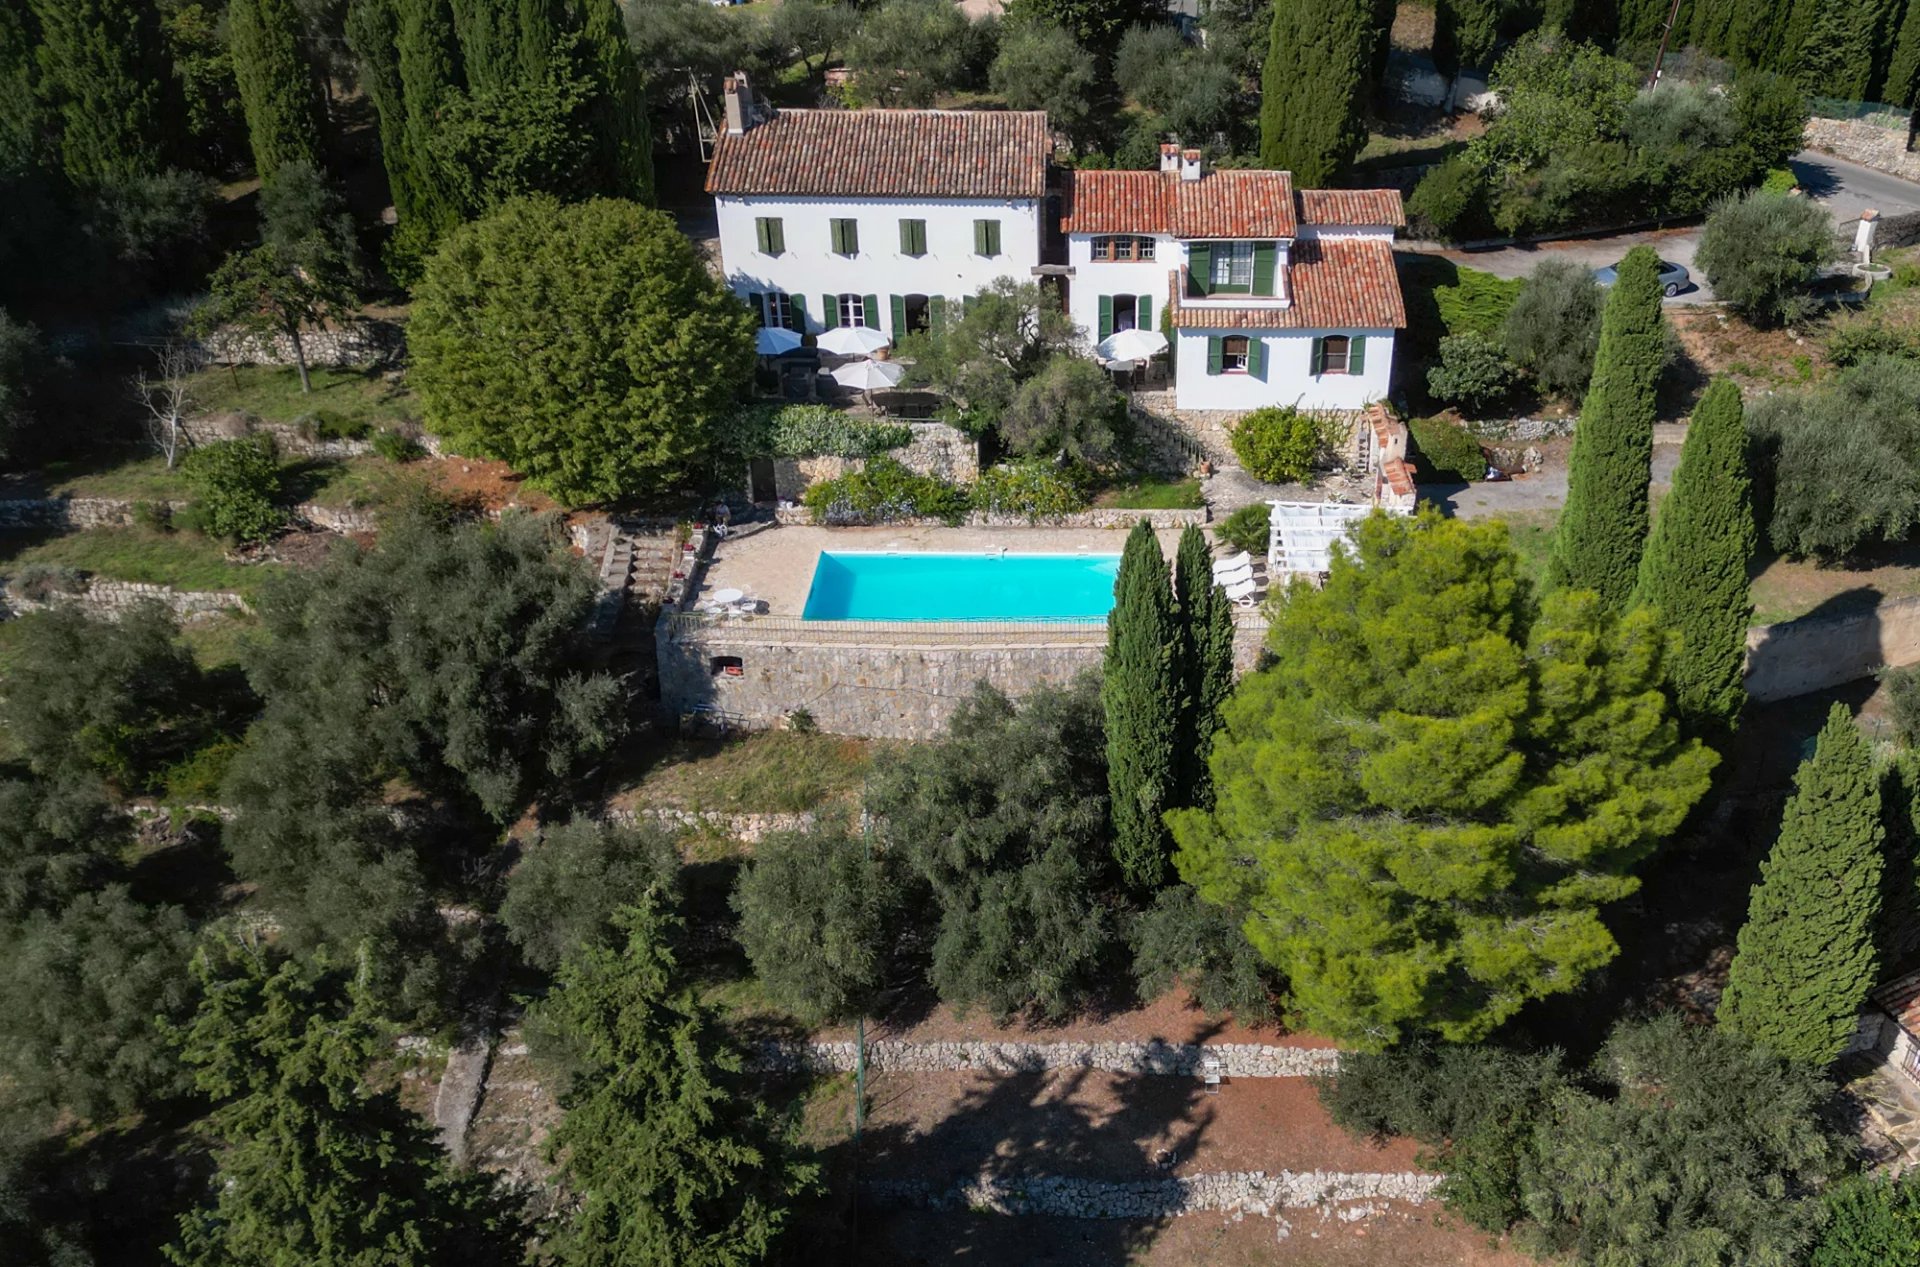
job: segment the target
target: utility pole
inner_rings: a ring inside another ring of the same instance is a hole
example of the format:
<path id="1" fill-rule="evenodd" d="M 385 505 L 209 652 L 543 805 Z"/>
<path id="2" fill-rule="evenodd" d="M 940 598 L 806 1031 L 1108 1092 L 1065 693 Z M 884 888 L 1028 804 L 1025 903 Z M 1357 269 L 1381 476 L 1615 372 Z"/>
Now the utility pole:
<path id="1" fill-rule="evenodd" d="M 1651 76 L 1647 86 L 1651 88 L 1657 86 L 1661 78 L 1665 52 L 1667 51 L 1672 31 L 1676 22 L 1681 0 L 1672 0 L 1672 2 Z"/>

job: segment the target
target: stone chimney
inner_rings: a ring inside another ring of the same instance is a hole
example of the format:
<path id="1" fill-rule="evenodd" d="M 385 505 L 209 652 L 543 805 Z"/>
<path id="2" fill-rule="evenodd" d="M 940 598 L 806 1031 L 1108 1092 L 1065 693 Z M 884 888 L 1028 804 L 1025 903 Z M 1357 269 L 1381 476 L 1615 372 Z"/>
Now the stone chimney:
<path id="1" fill-rule="evenodd" d="M 1159 169 L 1162 173 L 1179 171 L 1180 148 L 1176 142 L 1165 142 L 1160 145 L 1160 154 Z"/>
<path id="2" fill-rule="evenodd" d="M 758 121 L 756 114 L 751 85 L 747 74 L 743 69 L 738 71 L 723 80 L 723 91 L 725 122 L 725 130 L 728 135 L 742 135 Z"/>
<path id="3" fill-rule="evenodd" d="M 1179 167 L 1181 179 L 1187 181 L 1199 180 L 1205 173 L 1205 166 L 1202 151 L 1196 148 L 1181 150 L 1179 157 Z"/>

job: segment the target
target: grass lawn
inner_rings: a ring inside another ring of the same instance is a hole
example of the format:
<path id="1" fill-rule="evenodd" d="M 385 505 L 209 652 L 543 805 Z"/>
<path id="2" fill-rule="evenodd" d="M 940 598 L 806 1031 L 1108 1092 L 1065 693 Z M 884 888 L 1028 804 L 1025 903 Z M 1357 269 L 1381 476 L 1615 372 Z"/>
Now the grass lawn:
<path id="1" fill-rule="evenodd" d="M 1204 505 L 1198 478 L 1150 478 L 1126 482 L 1101 491 L 1094 500 L 1097 506 L 1125 509 L 1194 509 Z"/>
<path id="2" fill-rule="evenodd" d="M 1557 511 L 1527 511 L 1513 513 L 1503 517 L 1509 528 L 1510 538 L 1521 565 L 1522 573 L 1538 588 L 1544 583 Z"/>
<path id="3" fill-rule="evenodd" d="M 619 799 L 637 804 L 705 811 L 744 812 L 794 812 L 813 808 L 858 788 L 869 764 L 870 748 L 867 741 L 837 736 L 780 731 L 754 734 L 731 740 L 674 740 L 666 744 L 635 787 Z"/>
<path id="4" fill-rule="evenodd" d="M 191 384 L 192 403 L 203 412 L 243 411 L 269 422 L 289 424 L 321 411 L 344 424 L 389 425 L 412 421 L 416 416 L 413 398 L 404 385 L 390 382 L 381 373 L 317 368 L 310 370 L 313 393 L 302 393 L 297 370 L 290 368 L 241 366 L 231 370 L 219 366 L 196 375 Z"/>
<path id="5" fill-rule="evenodd" d="M 12 573 L 31 565 L 70 567 L 114 580 L 166 585 L 185 590 L 238 592 L 252 599 L 280 568 L 277 564 L 244 565 L 228 562 L 223 544 L 191 532 L 158 532 L 141 528 L 79 530 L 56 535 L 23 532 L 0 534 L 0 568 Z"/>
<path id="6" fill-rule="evenodd" d="M 115 461 L 126 454 L 101 453 L 81 459 L 50 462 L 42 467 L 39 474 L 50 495 L 61 496 L 113 498 L 135 501 L 189 500 L 190 492 L 186 479 L 177 465 L 169 471 L 163 458 L 156 455 Z"/>

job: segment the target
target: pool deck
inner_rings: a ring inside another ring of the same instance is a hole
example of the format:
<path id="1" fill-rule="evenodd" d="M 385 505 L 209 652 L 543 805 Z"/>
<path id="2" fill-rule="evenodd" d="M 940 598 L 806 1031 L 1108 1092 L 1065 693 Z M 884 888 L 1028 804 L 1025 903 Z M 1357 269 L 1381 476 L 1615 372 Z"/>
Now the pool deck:
<path id="1" fill-rule="evenodd" d="M 732 588 L 767 603 L 769 614 L 799 616 L 805 605 L 819 553 L 825 552 L 878 551 L 966 552 L 1004 549 L 1011 553 L 1118 554 L 1128 534 L 1118 529 L 892 527 L 840 528 L 782 525 L 719 543 L 703 580 L 690 605 L 697 607 L 718 590 Z M 1164 554 L 1172 560 L 1181 531 L 1167 528 L 1156 533 Z"/>

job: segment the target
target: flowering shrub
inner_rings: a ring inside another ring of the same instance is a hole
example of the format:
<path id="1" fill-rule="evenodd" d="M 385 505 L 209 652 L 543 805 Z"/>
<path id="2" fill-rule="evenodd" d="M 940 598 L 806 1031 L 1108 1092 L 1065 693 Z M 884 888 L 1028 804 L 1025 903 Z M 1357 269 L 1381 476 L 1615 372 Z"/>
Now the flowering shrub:
<path id="1" fill-rule="evenodd" d="M 865 469 L 808 487 L 802 499 L 814 522 L 828 524 L 859 523 L 872 524 L 919 518 L 938 518 L 955 524 L 965 516 L 968 508 L 967 493 L 946 481 L 913 473 L 893 458 L 877 457 L 868 461 Z"/>
<path id="2" fill-rule="evenodd" d="M 1088 499 L 1075 471 L 1045 460 L 1028 459 L 994 466 L 983 471 L 972 490 L 973 507 L 987 513 L 1024 516 L 1032 522 L 1047 517 L 1074 513 L 1085 508 Z"/>

